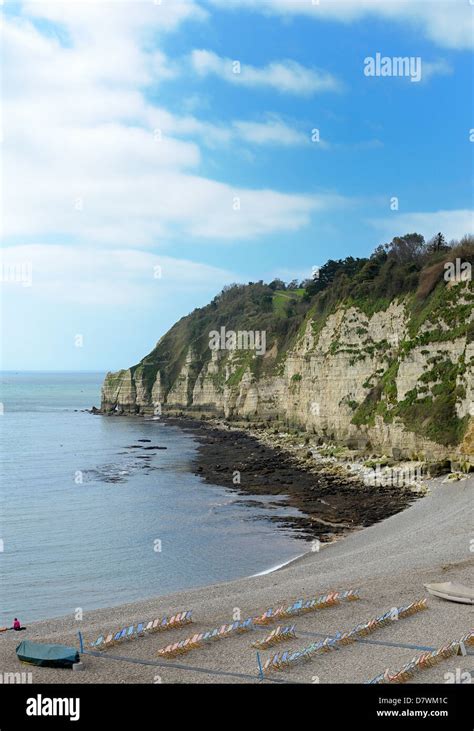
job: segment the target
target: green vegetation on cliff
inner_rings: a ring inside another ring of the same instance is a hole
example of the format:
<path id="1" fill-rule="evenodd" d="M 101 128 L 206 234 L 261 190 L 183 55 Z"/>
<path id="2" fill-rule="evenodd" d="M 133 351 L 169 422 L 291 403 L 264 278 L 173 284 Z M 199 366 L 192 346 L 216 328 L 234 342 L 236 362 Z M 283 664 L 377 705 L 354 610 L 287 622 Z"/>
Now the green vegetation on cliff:
<path id="1" fill-rule="evenodd" d="M 411 430 L 442 444 L 458 443 L 466 430 L 468 419 L 457 417 L 456 405 L 463 396 L 459 383 L 463 376 L 461 364 L 450 359 L 449 353 L 442 352 L 421 379 L 418 387 L 399 401 L 395 383 L 400 365 L 416 348 L 446 344 L 463 336 L 471 343 L 474 337 L 473 309 L 474 297 L 472 281 L 463 281 L 460 285 L 445 275 L 450 262 L 459 276 L 459 262 L 474 265 L 474 241 L 471 236 L 448 245 L 440 234 L 427 244 L 419 234 L 408 234 L 380 247 L 369 258 L 329 260 L 310 281 L 286 285 L 279 279 L 267 285 L 262 282 L 228 285 L 209 305 L 195 310 L 175 324 L 161 339 L 151 353 L 131 369 L 133 380 L 140 381 L 151 401 L 151 391 L 159 371 L 164 398 L 176 382 L 189 355 L 188 389 L 192 389 L 199 374 L 212 357 L 209 340 L 212 331 L 266 332 L 266 354 L 258 358 L 252 350 L 233 351 L 231 364 L 227 353 L 219 353 L 219 370 L 211 377 L 216 389 L 238 387 L 245 373 L 250 372 L 256 378 L 283 373 L 288 352 L 303 342 L 309 322 L 317 351 L 319 337 L 330 315 L 341 309 L 356 308 L 364 315 L 354 326 L 359 342 L 342 343 L 336 337 L 329 347 L 329 355 L 344 353 L 349 356 L 351 366 L 362 360 L 376 358 L 379 366 L 364 386 L 368 392 L 362 404 L 350 399 L 353 425 L 373 426 L 378 415 L 388 422 L 399 419 Z M 407 317 L 407 329 L 402 341 L 394 344 L 383 339 L 371 340 L 368 329 L 369 320 L 375 313 L 386 310 L 395 301 L 403 303 Z M 302 379 L 297 373 L 289 385 L 293 391 Z M 113 386 L 119 376 L 111 374 L 108 383 Z"/>

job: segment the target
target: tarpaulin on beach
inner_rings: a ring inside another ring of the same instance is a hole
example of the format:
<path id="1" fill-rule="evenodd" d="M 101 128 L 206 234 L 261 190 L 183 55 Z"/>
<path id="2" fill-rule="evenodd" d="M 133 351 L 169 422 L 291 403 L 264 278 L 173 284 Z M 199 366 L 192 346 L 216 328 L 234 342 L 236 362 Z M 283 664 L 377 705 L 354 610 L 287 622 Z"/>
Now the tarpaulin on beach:
<path id="1" fill-rule="evenodd" d="M 70 668 L 75 663 L 79 662 L 79 653 L 75 648 L 56 644 L 35 643 L 28 640 L 24 640 L 16 647 L 16 654 L 20 660 L 37 666 L 41 666 L 65 668 Z"/>

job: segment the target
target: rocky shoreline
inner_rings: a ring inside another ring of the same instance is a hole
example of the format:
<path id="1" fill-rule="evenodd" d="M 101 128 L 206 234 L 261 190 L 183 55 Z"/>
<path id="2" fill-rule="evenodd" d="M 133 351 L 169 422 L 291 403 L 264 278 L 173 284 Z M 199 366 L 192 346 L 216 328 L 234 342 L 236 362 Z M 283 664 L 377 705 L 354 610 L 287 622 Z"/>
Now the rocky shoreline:
<path id="1" fill-rule="evenodd" d="M 349 466 L 333 458 L 318 458 L 311 449 L 309 444 L 301 443 L 301 436 L 290 438 L 284 434 L 271 434 L 268 428 L 245 427 L 220 421 L 195 420 L 185 417 L 167 417 L 162 423 L 177 426 L 193 434 L 199 444 L 192 470 L 206 482 L 235 490 L 238 494 L 286 497 L 286 505 L 299 511 L 303 515 L 291 517 L 275 516 L 274 521 L 282 527 L 291 528 L 301 539 L 314 542 L 317 550 L 318 544 L 333 541 L 352 531 L 370 526 L 405 509 L 418 497 L 419 491 L 412 485 L 369 485 Z"/>

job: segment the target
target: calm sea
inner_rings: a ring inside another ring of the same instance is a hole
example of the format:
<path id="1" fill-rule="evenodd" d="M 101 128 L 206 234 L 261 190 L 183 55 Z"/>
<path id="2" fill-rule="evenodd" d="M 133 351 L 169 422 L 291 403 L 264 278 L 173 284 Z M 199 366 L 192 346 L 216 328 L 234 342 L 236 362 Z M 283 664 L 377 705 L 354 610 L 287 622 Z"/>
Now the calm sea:
<path id="1" fill-rule="evenodd" d="M 176 427 L 164 426 L 160 421 L 94 416 L 81 410 L 99 404 L 103 373 L 5 373 L 0 375 L 2 412 L 0 419 L 1 454 L 0 535 L 4 547 L 0 554 L 0 625 L 9 625 L 15 615 L 23 622 L 70 613 L 80 607 L 85 611 L 257 573 L 302 554 L 303 546 L 292 533 L 276 528 L 267 516 L 296 514 L 284 506 L 276 508 L 261 498 L 243 497 L 225 488 L 206 485 L 189 470 L 197 446 L 193 437 Z M 144 450 L 144 446 L 166 446 L 166 450 Z M 258 500 L 258 505 L 246 506 L 248 499 Z"/>

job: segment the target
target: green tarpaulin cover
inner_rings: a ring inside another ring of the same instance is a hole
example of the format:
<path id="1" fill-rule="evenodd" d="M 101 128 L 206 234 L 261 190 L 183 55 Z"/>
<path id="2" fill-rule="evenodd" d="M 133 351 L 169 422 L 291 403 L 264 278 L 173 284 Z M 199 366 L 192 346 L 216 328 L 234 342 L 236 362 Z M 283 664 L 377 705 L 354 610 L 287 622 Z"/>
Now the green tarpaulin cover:
<path id="1" fill-rule="evenodd" d="M 75 648 L 56 644 L 51 644 L 35 643 L 24 639 L 17 647 L 16 650 L 17 655 L 20 660 L 34 665 L 41 666 L 69 668 L 75 663 L 79 662 L 79 653 Z"/>

